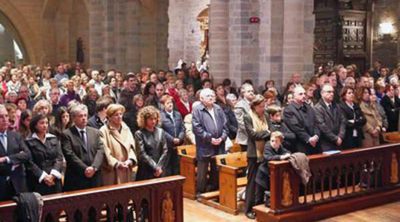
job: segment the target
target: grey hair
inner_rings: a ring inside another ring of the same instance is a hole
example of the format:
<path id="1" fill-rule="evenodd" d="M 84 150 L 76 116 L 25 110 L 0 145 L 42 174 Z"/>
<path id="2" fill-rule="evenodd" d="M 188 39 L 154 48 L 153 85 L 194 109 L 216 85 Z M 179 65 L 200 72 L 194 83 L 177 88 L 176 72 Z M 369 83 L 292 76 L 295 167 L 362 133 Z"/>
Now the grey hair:
<path id="1" fill-rule="evenodd" d="M 84 111 L 86 113 L 88 113 L 88 109 L 86 105 L 82 104 L 75 104 L 77 105 L 72 105 L 70 108 L 70 113 L 73 118 L 74 116 L 78 115 L 79 112 Z"/>
<path id="2" fill-rule="evenodd" d="M 207 88 L 203 89 L 200 91 L 200 99 L 204 99 L 207 95 L 212 94 L 215 96 L 215 92 L 211 89 Z"/>
<path id="3" fill-rule="evenodd" d="M 254 89 L 253 85 L 252 85 L 248 83 L 244 83 L 244 85 L 243 83 L 240 89 L 240 92 L 242 96 L 244 91 L 246 88 L 252 87 L 250 88 Z"/>

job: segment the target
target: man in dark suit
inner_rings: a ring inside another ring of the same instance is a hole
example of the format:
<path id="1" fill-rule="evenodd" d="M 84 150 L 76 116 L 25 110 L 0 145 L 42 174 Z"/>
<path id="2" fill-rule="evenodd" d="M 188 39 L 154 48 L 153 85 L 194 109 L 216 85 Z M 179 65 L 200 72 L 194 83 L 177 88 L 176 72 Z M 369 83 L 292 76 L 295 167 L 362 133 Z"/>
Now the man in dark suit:
<path id="1" fill-rule="evenodd" d="M 321 99 L 315 107 L 315 111 L 317 119 L 317 126 L 321 133 L 320 136 L 320 146 L 323 151 L 334 150 L 340 149 L 345 135 L 346 125 L 346 120 L 342 113 L 341 109 L 338 106 L 334 101 L 334 88 L 328 84 L 324 84 L 321 89 Z"/>
<path id="2" fill-rule="evenodd" d="M 296 138 L 294 142 L 294 150 L 298 152 L 302 152 L 308 155 L 310 154 L 321 153 L 318 142 L 319 142 L 320 131 L 316 126 L 316 118 L 315 113 L 312 107 L 305 103 L 306 99 L 305 91 L 302 86 L 296 86 L 294 90 L 294 98 L 293 102 L 288 105 L 284 110 L 284 123 L 286 124 L 290 131 L 296 134 Z"/>
<path id="3" fill-rule="evenodd" d="M 100 129 L 106 122 L 106 116 L 107 118 L 106 111 L 108 106 L 113 102 L 111 99 L 107 98 L 101 98 L 96 101 L 96 114 L 89 118 L 88 122 L 88 126 L 98 129 Z"/>
<path id="4" fill-rule="evenodd" d="M 65 175 L 64 188 L 65 191 L 75 190 L 101 186 L 102 184 L 101 166 L 104 158 L 104 145 L 100 137 L 100 133 L 97 129 L 87 126 L 87 120 L 88 110 L 86 106 L 82 104 L 78 104 L 71 108 L 71 117 L 75 125 L 64 131 L 65 138 L 62 144 L 63 153 L 67 162 L 67 167 Z"/>
<path id="5" fill-rule="evenodd" d="M 28 191 L 26 181 L 26 175 L 25 170 L 24 163 L 28 162 L 30 158 L 30 153 L 24 142 L 22 137 L 18 133 L 11 131 L 7 131 L 9 123 L 8 114 L 6 109 L 4 105 L 0 105 L 0 201 L 6 200 L 10 200 L 13 196 L 19 193 Z"/>
<path id="6" fill-rule="evenodd" d="M 398 131 L 399 117 L 400 103 L 400 99 L 395 94 L 395 90 L 393 86 L 388 84 L 385 88 L 385 96 L 382 98 L 380 103 L 385 111 L 388 121 L 389 126 L 387 131 L 389 132 Z"/>
<path id="7" fill-rule="evenodd" d="M 209 89 L 203 89 L 200 93 L 201 104 L 195 107 L 192 113 L 193 117 L 192 122 L 193 132 L 195 136 L 196 146 L 197 170 L 197 192 L 202 193 L 208 191 L 214 190 L 218 188 L 218 177 L 216 164 L 212 157 L 219 154 L 224 153 L 225 146 L 225 142 L 228 132 L 226 124 L 227 122 L 224 112 L 221 107 L 215 104 L 215 94 L 213 90 Z M 209 181 L 207 188 L 207 175 L 209 166 L 210 164 Z"/>

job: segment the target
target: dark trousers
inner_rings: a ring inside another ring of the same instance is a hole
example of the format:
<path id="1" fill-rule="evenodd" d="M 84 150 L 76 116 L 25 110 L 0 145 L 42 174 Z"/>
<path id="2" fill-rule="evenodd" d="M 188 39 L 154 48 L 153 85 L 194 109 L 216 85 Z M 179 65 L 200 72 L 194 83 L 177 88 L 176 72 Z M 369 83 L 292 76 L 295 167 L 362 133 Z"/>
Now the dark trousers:
<path id="1" fill-rule="evenodd" d="M 15 197 L 16 193 L 16 192 L 12 184 L 11 180 L 3 180 L 5 181 L 1 181 L 3 186 L 1 186 L 0 195 L 0 201 L 2 201 L 11 200 L 14 195 Z"/>
<path id="2" fill-rule="evenodd" d="M 176 149 L 170 149 L 169 152 L 168 163 L 166 169 L 167 167 L 167 170 L 166 175 L 168 176 L 175 175 L 179 175 L 180 173 L 180 159 Z"/>
<path id="3" fill-rule="evenodd" d="M 211 157 L 203 157 L 197 161 L 197 175 L 196 179 L 197 193 L 203 193 L 207 191 L 217 190 L 218 188 L 218 173 L 216 164 L 215 160 Z M 208 168 L 210 165 L 210 170 L 208 173 Z M 207 173 L 209 177 L 207 181 Z"/>
<path id="4" fill-rule="evenodd" d="M 255 205 L 258 205 L 264 203 L 265 199 L 265 193 L 266 189 L 258 184 L 256 184 L 255 197 Z"/>
<path id="5" fill-rule="evenodd" d="M 240 143 L 241 149 L 242 153 L 243 152 L 247 151 L 247 147 L 249 146 L 241 144 Z"/>
<path id="6" fill-rule="evenodd" d="M 247 180 L 245 202 L 245 212 L 247 213 L 252 211 L 252 207 L 255 206 L 255 202 L 256 196 L 255 197 L 256 189 L 256 176 L 259 164 L 256 157 L 254 158 L 249 158 L 248 156 L 247 161 L 248 161 Z"/>

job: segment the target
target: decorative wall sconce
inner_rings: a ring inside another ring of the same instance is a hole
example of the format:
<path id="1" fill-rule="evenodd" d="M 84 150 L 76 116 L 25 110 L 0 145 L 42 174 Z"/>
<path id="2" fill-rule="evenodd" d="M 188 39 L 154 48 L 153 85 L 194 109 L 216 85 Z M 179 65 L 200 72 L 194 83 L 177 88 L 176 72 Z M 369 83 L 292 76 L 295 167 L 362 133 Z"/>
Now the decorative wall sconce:
<path id="1" fill-rule="evenodd" d="M 388 22 L 383 22 L 385 23 L 382 23 L 379 25 L 380 29 L 380 33 L 383 35 L 389 34 L 389 35 L 393 33 L 394 32 L 394 28 L 392 23 Z"/>
<path id="2" fill-rule="evenodd" d="M 389 22 L 384 22 L 380 24 L 379 25 L 379 38 L 382 40 L 390 41 L 392 40 L 394 36 L 392 35 L 395 33 L 395 29 L 394 28 L 393 23 Z"/>

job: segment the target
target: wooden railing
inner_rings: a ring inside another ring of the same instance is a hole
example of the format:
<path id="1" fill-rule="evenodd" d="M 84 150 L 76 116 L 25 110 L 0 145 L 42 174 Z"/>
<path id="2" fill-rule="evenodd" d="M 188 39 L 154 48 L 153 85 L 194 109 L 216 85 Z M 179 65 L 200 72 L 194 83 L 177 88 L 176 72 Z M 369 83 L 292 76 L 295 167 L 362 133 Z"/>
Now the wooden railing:
<path id="1" fill-rule="evenodd" d="M 310 215 L 312 210 L 319 209 L 318 212 L 313 212 L 315 216 L 307 219 L 320 219 L 324 217 L 346 212 L 364 207 L 373 206 L 385 202 L 396 200 L 400 196 L 399 171 L 400 144 L 390 144 L 370 148 L 349 150 L 336 155 L 317 155 L 309 156 L 309 163 L 312 176 L 306 186 L 302 184 L 301 179 L 294 170 L 288 161 L 272 161 L 269 163 L 270 173 L 270 192 L 271 196 L 270 203 L 270 207 L 267 218 L 276 220 L 290 221 L 290 215 L 296 215 L 298 220 L 302 212 L 306 212 Z M 362 203 L 351 206 L 351 202 L 362 198 L 370 198 L 368 203 Z M 256 207 L 257 215 L 263 212 Z M 346 200 L 349 207 L 345 208 Z M 320 213 L 320 217 L 316 216 Z"/>
<path id="2" fill-rule="evenodd" d="M 174 176 L 170 177 L 128 183 L 120 185 L 106 186 L 103 187 L 44 196 L 44 200 L 42 221 L 147 221 L 151 222 L 170 221 L 183 221 L 183 206 L 182 185 L 185 178 L 181 176 Z M 13 201 L 0 202 L 0 221 L 4 222 L 15 221 L 16 205 Z"/>

